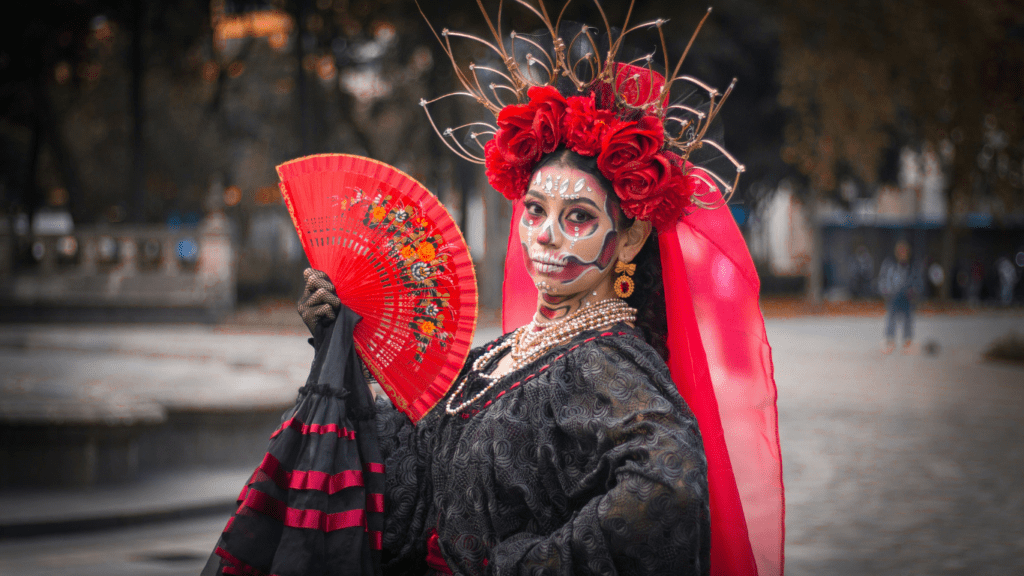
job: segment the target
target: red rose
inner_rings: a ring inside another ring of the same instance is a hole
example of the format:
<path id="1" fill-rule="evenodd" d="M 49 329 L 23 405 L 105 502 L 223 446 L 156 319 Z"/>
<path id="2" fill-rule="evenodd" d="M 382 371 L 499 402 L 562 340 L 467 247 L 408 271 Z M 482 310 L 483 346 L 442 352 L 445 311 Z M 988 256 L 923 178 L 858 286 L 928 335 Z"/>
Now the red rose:
<path id="1" fill-rule="evenodd" d="M 616 122 L 603 135 L 600 154 L 597 159 L 598 167 L 604 176 L 613 181 L 622 170 L 631 170 L 644 165 L 659 151 L 664 143 L 664 131 L 660 119 L 646 115 L 637 122 Z"/>
<path id="2" fill-rule="evenodd" d="M 684 196 L 680 194 L 670 192 L 662 196 L 658 205 L 651 215 L 650 221 L 658 231 L 663 231 L 671 230 L 682 217 L 686 214 L 690 204 Z"/>
<path id="3" fill-rule="evenodd" d="M 506 161 L 496 140 L 492 139 L 485 146 L 485 174 L 490 184 L 507 198 L 511 200 L 516 200 L 524 195 L 528 186 L 530 166 L 520 167 Z"/>
<path id="4" fill-rule="evenodd" d="M 673 166 L 664 155 L 655 154 L 645 166 L 635 169 L 621 171 L 613 182 L 614 190 L 621 201 L 633 203 L 650 198 L 658 191 L 664 187 L 666 181 L 671 177 Z"/>
<path id="5" fill-rule="evenodd" d="M 595 156 L 600 152 L 602 137 L 607 128 L 615 119 L 614 113 L 609 110 L 597 109 L 593 94 L 586 96 L 569 97 L 567 101 L 567 108 L 563 122 L 564 139 L 567 147 L 581 155 L 590 157 Z"/>
<path id="6" fill-rule="evenodd" d="M 672 173 L 670 177 L 665 183 L 665 188 L 659 208 L 653 215 L 652 222 L 659 230 L 667 230 L 672 228 L 681 218 L 687 214 L 694 204 L 694 198 L 710 192 L 709 178 L 704 172 L 683 165 L 683 161 L 673 154 L 669 154 L 672 165 Z"/>
<path id="7" fill-rule="evenodd" d="M 678 161 L 678 157 L 670 153 L 662 153 L 654 156 L 646 165 L 634 170 L 627 170 L 620 172 L 613 185 L 624 212 L 631 217 L 652 222 L 659 230 L 669 229 L 684 215 L 692 204 L 692 195 L 700 180 L 686 173 Z"/>
<path id="8" fill-rule="evenodd" d="M 621 201 L 620 207 L 628 217 L 646 221 L 653 221 L 658 215 L 658 211 L 662 204 L 663 198 L 655 193 L 642 200 L 627 200 Z"/>
<path id="9" fill-rule="evenodd" d="M 541 152 L 545 154 L 555 151 L 561 143 L 562 137 L 562 119 L 564 115 L 567 103 L 565 98 L 552 86 L 536 86 L 529 89 L 528 96 L 535 111 L 532 122 L 532 129 L 539 143 Z"/>
<path id="10" fill-rule="evenodd" d="M 498 130 L 493 140 L 504 157 L 505 161 L 518 166 L 531 166 L 540 158 L 541 152 L 540 144 L 532 127 L 536 109 L 532 103 L 520 105 L 510 105 L 503 108 L 499 113 L 497 120 Z"/>

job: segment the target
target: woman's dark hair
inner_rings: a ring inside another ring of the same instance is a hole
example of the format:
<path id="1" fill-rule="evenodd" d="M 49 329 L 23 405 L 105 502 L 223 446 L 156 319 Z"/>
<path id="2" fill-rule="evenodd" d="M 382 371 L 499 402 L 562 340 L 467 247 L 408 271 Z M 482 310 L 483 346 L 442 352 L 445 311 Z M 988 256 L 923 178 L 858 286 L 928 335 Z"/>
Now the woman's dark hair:
<path id="1" fill-rule="evenodd" d="M 667 329 L 667 321 L 660 253 L 656 230 L 653 230 L 632 262 L 637 265 L 633 277 L 635 288 L 633 294 L 625 300 L 629 305 L 637 310 L 636 328 L 640 329 L 646 342 L 654 348 L 664 361 L 668 362 Z M 604 188 L 618 208 L 618 201 L 611 182 L 603 176 L 597 166 L 597 157 L 586 157 L 564 148 L 560 148 L 541 159 L 535 167 L 534 173 L 547 165 L 559 165 L 571 167 L 586 173 L 596 179 Z M 619 210 L 619 218 L 617 224 L 621 231 L 634 226 L 635 220 L 628 218 Z"/>

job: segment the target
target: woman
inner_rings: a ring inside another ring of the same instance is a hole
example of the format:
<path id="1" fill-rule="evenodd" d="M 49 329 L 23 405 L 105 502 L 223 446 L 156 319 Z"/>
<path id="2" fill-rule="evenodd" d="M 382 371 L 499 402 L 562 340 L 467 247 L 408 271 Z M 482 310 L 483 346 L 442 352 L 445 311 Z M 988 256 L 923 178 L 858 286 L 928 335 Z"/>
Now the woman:
<path id="1" fill-rule="evenodd" d="M 723 206 L 710 177 L 686 162 L 691 152 L 716 144 L 702 139 L 717 109 L 714 94 L 704 111 L 682 105 L 689 115 L 671 129 L 670 82 L 648 68 L 614 62 L 615 41 L 605 57 L 592 59 L 588 78 L 577 77 L 578 64 L 598 51 L 587 30 L 556 36 L 559 25 L 547 22 L 554 38 L 547 84 L 525 76 L 500 38 L 493 45 L 509 68 L 507 89 L 521 96 L 518 105 L 489 101 L 481 84 L 455 69 L 470 95 L 495 112 L 498 124 L 482 158 L 490 184 L 517 204 L 506 264 L 504 317 L 506 328 L 520 327 L 471 353 L 453 388 L 415 426 L 384 397 L 377 398 L 377 426 L 385 473 L 382 567 L 385 574 L 457 573 L 462 574 L 781 574 L 781 485 L 770 361 L 756 301 L 757 279 L 734 221 Z M 325 275 L 308 270 L 306 293 L 298 308 L 309 326 L 336 315 L 337 300 Z M 473 159 L 459 142 L 455 153 Z"/>

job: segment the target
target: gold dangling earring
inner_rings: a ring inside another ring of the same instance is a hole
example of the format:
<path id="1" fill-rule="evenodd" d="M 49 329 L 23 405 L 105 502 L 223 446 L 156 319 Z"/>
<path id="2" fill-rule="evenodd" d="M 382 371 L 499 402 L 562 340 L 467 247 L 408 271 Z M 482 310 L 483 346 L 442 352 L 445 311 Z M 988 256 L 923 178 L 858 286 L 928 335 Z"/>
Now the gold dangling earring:
<path id="1" fill-rule="evenodd" d="M 621 274 L 615 279 L 614 286 L 614 291 L 617 297 L 622 298 L 628 298 L 633 292 L 635 287 L 632 277 L 634 273 L 637 265 L 621 261 L 616 262 L 615 272 Z"/>

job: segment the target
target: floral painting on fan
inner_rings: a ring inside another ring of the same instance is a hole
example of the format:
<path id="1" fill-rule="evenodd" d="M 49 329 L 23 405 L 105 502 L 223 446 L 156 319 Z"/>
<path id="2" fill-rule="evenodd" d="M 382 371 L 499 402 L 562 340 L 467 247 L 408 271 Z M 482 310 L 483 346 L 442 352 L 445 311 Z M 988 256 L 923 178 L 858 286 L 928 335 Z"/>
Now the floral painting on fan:
<path id="1" fill-rule="evenodd" d="M 369 229 L 384 226 L 391 237 L 387 249 L 388 253 L 399 265 L 401 281 L 409 288 L 415 290 L 419 297 L 414 309 L 415 313 L 408 327 L 413 330 L 417 348 L 414 359 L 421 363 L 430 343 L 435 341 L 444 349 L 451 342 L 452 334 L 444 329 L 444 312 L 449 306 L 449 296 L 438 289 L 437 276 L 445 273 L 448 256 L 441 248 L 443 241 L 441 234 L 431 234 L 428 220 L 418 215 L 416 207 L 412 205 L 392 205 L 392 195 L 378 195 L 369 203 L 363 222 Z"/>

